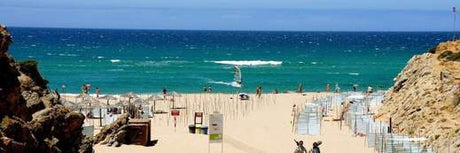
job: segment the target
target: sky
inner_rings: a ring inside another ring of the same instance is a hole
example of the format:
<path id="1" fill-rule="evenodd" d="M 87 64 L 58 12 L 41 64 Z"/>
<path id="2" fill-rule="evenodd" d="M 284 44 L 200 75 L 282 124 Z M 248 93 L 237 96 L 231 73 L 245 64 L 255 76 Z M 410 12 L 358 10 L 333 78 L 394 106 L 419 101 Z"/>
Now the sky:
<path id="1" fill-rule="evenodd" d="M 453 18 L 452 7 L 460 4 L 460 0 L 85 0 L 0 0 L 0 23 L 15 27 L 48 27 L 81 28 L 135 29 L 170 29 L 193 30 L 237 30 L 290 31 L 451 31 L 453 27 Z"/>

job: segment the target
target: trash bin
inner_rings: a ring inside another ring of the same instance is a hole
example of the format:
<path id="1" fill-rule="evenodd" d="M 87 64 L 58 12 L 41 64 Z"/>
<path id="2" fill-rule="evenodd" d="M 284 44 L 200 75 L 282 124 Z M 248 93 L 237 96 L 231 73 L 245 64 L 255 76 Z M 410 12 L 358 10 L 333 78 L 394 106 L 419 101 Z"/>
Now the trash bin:
<path id="1" fill-rule="evenodd" d="M 197 134 L 201 134 L 201 125 L 196 125 L 195 129 L 196 129 L 195 133 Z"/>
<path id="2" fill-rule="evenodd" d="M 206 126 L 205 126 L 201 127 L 202 132 L 201 130 L 202 134 L 207 135 L 208 133 L 208 127 Z"/>
<path id="3" fill-rule="evenodd" d="M 195 128 L 196 128 L 194 124 L 190 124 L 192 125 L 189 125 L 189 133 L 194 134 L 195 134 Z"/>

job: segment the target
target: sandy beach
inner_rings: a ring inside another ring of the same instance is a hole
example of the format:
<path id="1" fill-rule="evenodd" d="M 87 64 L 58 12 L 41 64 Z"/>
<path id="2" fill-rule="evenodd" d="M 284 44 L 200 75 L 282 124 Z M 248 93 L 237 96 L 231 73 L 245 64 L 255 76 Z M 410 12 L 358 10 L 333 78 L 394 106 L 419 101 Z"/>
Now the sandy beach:
<path id="1" fill-rule="evenodd" d="M 246 101 L 236 100 L 232 94 L 183 94 L 175 100 L 176 107 L 186 107 L 189 109 L 181 109 L 181 114 L 177 119 L 177 126 L 175 129 L 173 123 L 174 119 L 167 114 L 157 115 L 151 119 L 152 127 L 152 132 L 151 136 L 153 140 L 158 140 L 154 146 L 123 145 L 120 147 L 110 147 L 103 145 L 96 145 L 95 149 L 97 153 L 122 153 L 132 151 L 140 153 L 154 152 L 163 153 L 177 152 L 204 153 L 208 152 L 208 135 L 194 134 L 189 134 L 188 129 L 188 125 L 193 123 L 193 113 L 197 111 L 205 112 L 204 125 L 208 124 L 208 114 L 216 110 L 224 113 L 224 141 L 223 146 L 224 152 L 233 153 L 268 153 L 293 152 L 296 146 L 293 139 L 304 141 L 305 147 L 309 150 L 313 142 L 321 140 L 323 143 L 320 147 L 322 152 L 355 152 L 359 153 L 372 152 L 373 148 L 367 148 L 365 138 L 363 137 L 353 137 L 351 132 L 346 127 L 340 130 L 337 122 L 323 121 L 320 135 L 316 136 L 302 135 L 298 135 L 293 129 L 291 122 L 292 118 L 292 107 L 294 104 L 301 108 L 304 104 L 309 102 L 316 98 L 328 95 L 325 93 L 305 93 L 303 94 L 293 93 L 287 94 L 265 94 L 260 98 L 256 98 L 255 95 L 250 95 L 252 100 Z M 168 112 L 171 104 L 163 100 L 157 102 L 156 109 Z M 221 152 L 221 143 L 210 144 L 210 152 Z M 95 133 L 101 128 L 97 126 L 98 121 L 93 120 L 87 120 L 89 124 L 94 124 L 96 128 Z"/>

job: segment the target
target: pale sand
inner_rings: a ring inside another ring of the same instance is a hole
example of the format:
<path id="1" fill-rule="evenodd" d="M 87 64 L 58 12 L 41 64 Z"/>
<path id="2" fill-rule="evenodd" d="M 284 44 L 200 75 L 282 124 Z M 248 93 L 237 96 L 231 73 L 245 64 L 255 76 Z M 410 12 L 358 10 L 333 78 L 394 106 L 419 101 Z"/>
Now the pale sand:
<path id="1" fill-rule="evenodd" d="M 311 150 L 311 144 L 315 141 L 321 140 L 323 143 L 320 147 L 322 152 L 330 153 L 343 152 L 363 153 L 368 152 L 373 152 L 373 148 L 368 148 L 364 137 L 353 137 L 347 126 L 340 130 L 337 123 L 324 121 L 320 136 L 297 135 L 292 129 L 291 121 L 292 119 L 291 113 L 293 104 L 301 105 L 315 97 L 324 96 L 324 93 L 307 93 L 306 95 L 294 94 L 263 95 L 262 99 L 257 99 L 251 94 L 252 101 L 248 102 L 234 101 L 229 100 L 232 95 L 226 94 L 190 94 L 184 95 L 178 99 L 177 106 L 188 106 L 188 119 L 184 117 L 178 118 L 178 124 L 175 132 L 173 125 L 173 118 L 168 115 L 162 115 L 152 120 L 152 139 L 157 139 L 158 143 L 154 146 L 148 147 L 133 145 L 123 145 L 120 147 L 109 147 L 101 145 L 95 145 L 96 153 L 146 153 L 150 152 L 167 153 L 185 152 L 190 153 L 208 153 L 208 135 L 203 135 L 189 134 L 187 120 L 191 123 L 193 122 L 191 109 L 199 110 L 199 103 L 208 110 L 206 113 L 212 112 L 212 110 L 217 108 L 217 101 L 224 102 L 226 106 L 221 106 L 220 111 L 225 115 L 224 128 L 224 152 L 229 153 L 272 153 L 293 152 L 295 147 L 294 139 L 299 140 L 303 140 L 306 148 Z M 167 105 L 168 103 L 164 101 L 157 102 L 157 108 L 169 112 Z M 220 152 L 221 144 L 211 144 L 211 152 Z M 182 117 L 186 110 L 181 110 Z M 204 101 L 207 101 L 207 106 L 204 105 Z M 246 102 L 246 106 L 240 105 Z M 236 116 L 236 110 L 240 111 Z M 205 119 L 207 125 L 207 118 L 206 114 Z"/>

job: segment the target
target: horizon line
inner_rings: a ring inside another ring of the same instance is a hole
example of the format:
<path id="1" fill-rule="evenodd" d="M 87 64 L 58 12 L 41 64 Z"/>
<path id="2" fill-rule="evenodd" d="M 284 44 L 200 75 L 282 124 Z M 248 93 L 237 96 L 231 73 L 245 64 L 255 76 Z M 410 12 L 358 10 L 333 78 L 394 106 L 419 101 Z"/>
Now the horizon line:
<path id="1" fill-rule="evenodd" d="M 359 31 L 349 30 L 261 30 L 263 29 L 258 30 L 250 29 L 246 30 L 230 29 L 173 29 L 151 28 L 104 28 L 94 27 L 90 28 L 86 27 L 58 27 L 60 26 L 52 27 L 42 27 L 36 26 L 38 27 L 30 26 L 6 26 L 9 28 L 17 28 L 30 29 L 34 28 L 45 29 L 61 29 L 82 30 L 117 30 L 138 31 L 219 31 L 226 32 L 224 31 L 233 32 L 379 32 L 383 33 L 387 32 L 389 33 L 393 32 L 398 33 L 408 32 L 409 33 L 414 32 L 412 33 L 425 32 L 432 32 L 449 33 L 453 33 L 458 31 L 436 30 L 416 31 L 394 30 L 363 30 Z"/>

